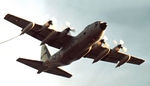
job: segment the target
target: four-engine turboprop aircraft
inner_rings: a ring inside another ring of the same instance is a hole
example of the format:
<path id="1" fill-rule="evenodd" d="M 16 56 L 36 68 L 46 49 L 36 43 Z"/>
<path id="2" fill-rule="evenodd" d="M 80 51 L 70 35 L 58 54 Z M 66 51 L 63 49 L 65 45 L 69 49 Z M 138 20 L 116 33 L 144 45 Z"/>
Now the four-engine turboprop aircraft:
<path id="1" fill-rule="evenodd" d="M 16 60 L 18 61 L 34 68 L 38 70 L 38 73 L 45 72 L 46 72 L 70 78 L 72 75 L 64 71 L 57 67 L 68 65 L 74 61 L 75 61 L 81 58 L 81 57 L 94 59 L 93 63 L 97 62 L 98 61 L 104 61 L 114 63 L 118 64 L 117 65 L 116 67 L 118 67 L 124 64 L 125 63 L 130 63 L 134 64 L 139 65 L 144 62 L 144 60 L 121 52 L 119 51 L 122 47 L 123 48 L 121 44 L 119 44 L 115 47 L 112 49 L 105 47 L 102 46 L 102 44 L 105 44 L 105 40 L 101 38 L 105 29 L 106 29 L 107 25 L 105 22 L 97 21 L 87 26 L 81 33 L 74 37 L 67 34 L 67 33 L 72 30 L 70 28 L 66 28 L 64 31 L 60 32 L 49 28 L 50 25 L 52 25 L 52 21 L 49 21 L 43 25 L 35 24 L 31 22 L 21 18 L 15 16 L 10 14 L 7 14 L 4 19 L 5 19 L 13 23 L 22 28 L 22 32 L 21 35 L 25 33 L 41 41 L 42 48 L 41 61 L 38 61 L 20 58 Z M 61 50 L 55 53 L 55 54 L 51 56 L 48 52 L 47 48 L 46 48 L 45 44 L 47 44 L 50 46 L 60 49 Z"/>

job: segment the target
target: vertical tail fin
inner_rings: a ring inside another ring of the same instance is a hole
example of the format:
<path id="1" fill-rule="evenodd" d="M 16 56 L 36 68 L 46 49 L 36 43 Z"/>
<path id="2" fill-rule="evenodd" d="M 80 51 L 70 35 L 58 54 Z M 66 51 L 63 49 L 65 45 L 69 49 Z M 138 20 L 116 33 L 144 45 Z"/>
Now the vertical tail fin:
<path id="1" fill-rule="evenodd" d="M 41 61 L 45 62 L 46 61 L 51 57 L 51 56 L 45 44 L 43 44 L 41 48 Z"/>

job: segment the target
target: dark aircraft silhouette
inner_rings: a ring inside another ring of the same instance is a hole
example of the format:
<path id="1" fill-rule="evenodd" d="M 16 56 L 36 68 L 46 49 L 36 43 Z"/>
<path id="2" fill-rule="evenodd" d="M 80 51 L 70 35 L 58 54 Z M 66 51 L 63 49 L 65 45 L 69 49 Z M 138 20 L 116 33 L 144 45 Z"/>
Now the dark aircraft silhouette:
<path id="1" fill-rule="evenodd" d="M 45 72 L 70 78 L 72 75 L 60 69 L 59 67 L 62 66 L 68 65 L 74 61 L 75 61 L 81 58 L 81 57 L 94 59 L 93 63 L 100 61 L 104 61 L 118 64 L 115 66 L 118 67 L 124 64 L 125 63 L 129 63 L 139 65 L 144 62 L 144 60 L 127 54 L 123 53 L 118 50 L 123 49 L 123 47 L 121 43 L 112 49 L 102 46 L 106 44 L 105 40 L 103 39 L 102 38 L 103 33 L 107 26 L 107 25 L 105 22 L 97 21 L 89 25 L 80 33 L 76 36 L 74 37 L 67 34 L 72 30 L 69 27 L 64 30 L 65 31 L 60 32 L 49 28 L 50 25 L 52 25 L 52 21 L 49 21 L 43 25 L 35 24 L 31 22 L 21 18 L 15 16 L 10 14 L 7 14 L 4 19 L 5 19 L 22 28 L 22 32 L 21 35 L 25 33 L 41 41 L 42 48 L 41 61 L 32 60 L 21 58 L 17 59 L 17 61 L 32 67 L 38 70 L 37 74 L 38 73 Z M 45 45 L 45 44 L 49 44 L 48 45 L 59 49 L 61 49 L 53 55 L 51 56 L 48 51 Z"/>

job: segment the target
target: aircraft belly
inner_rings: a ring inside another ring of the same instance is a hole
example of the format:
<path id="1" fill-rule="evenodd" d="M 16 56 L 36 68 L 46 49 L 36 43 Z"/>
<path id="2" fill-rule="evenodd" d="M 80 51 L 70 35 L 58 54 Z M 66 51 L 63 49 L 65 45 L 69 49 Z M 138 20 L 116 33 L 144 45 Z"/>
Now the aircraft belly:
<path id="1" fill-rule="evenodd" d="M 79 59 L 86 54 L 86 51 L 81 51 L 83 50 L 79 51 L 77 52 L 79 53 L 69 53 L 69 52 L 65 54 L 64 55 L 60 62 L 65 65 L 67 65 L 73 62 L 74 61 Z M 73 50 L 73 52 L 74 52 L 74 51 Z"/>
<path id="2" fill-rule="evenodd" d="M 77 40 L 74 42 L 75 43 L 68 46 L 70 48 L 67 48 L 63 50 L 62 49 L 63 55 L 63 56 L 61 60 L 59 61 L 62 63 L 66 65 L 67 65 L 74 61 L 79 59 L 85 55 L 86 53 L 87 55 L 87 51 L 88 52 L 90 48 L 93 43 L 94 42 L 88 42 L 91 40 L 87 41 L 89 40 Z"/>

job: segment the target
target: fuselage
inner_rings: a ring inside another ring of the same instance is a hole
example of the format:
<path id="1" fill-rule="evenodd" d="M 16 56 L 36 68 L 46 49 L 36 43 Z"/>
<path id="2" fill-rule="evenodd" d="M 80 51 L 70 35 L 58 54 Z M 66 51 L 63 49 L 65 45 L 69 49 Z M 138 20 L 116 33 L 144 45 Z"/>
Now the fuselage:
<path id="1" fill-rule="evenodd" d="M 71 40 L 69 40 L 67 45 L 65 46 L 52 56 L 51 56 L 49 60 L 49 64 L 46 65 L 48 66 L 60 66 L 67 65 L 74 61 L 79 59 L 87 54 L 91 49 L 93 44 L 95 43 L 101 38 L 106 27 L 106 23 L 101 23 L 100 21 L 96 21 L 98 22 L 95 22 L 89 25 L 78 35 Z"/>

